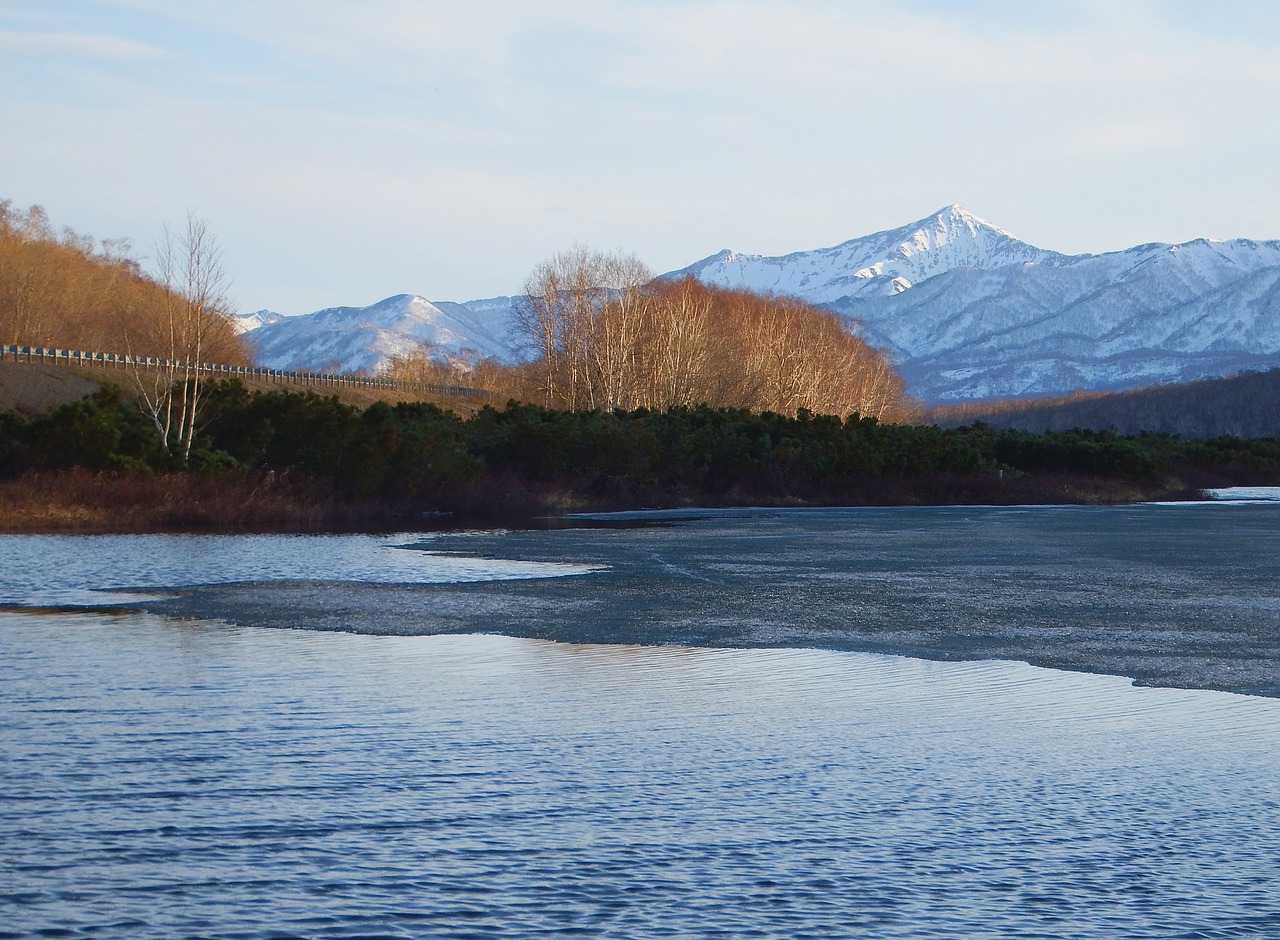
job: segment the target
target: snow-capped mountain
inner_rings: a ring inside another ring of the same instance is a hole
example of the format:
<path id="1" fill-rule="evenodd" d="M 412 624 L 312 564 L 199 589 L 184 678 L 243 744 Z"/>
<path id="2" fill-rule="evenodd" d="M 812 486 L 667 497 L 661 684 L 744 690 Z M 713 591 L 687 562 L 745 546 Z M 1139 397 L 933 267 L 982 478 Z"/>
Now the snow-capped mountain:
<path id="1" fill-rule="evenodd" d="M 1118 389 L 1171 381 L 1183 381 L 1280 364 L 1280 242 L 1198 240 L 1180 245 L 1154 244 L 1101 255 L 1063 256 L 991 269 L 960 267 L 941 273 L 892 298 L 847 297 L 825 305 L 847 317 L 870 342 L 891 352 L 913 393 L 927 399 L 947 400 L 1062 393 L 1081 388 Z"/>
<path id="2" fill-rule="evenodd" d="M 267 368 L 374 373 L 384 370 L 391 357 L 412 355 L 426 344 L 443 355 L 471 354 L 511 361 L 516 354 L 508 338 L 511 298 L 497 298 L 460 304 L 447 302 L 433 303 L 415 295 L 399 294 L 365 307 L 335 307 L 300 316 L 278 318 L 244 334 L 255 350 L 257 363 Z"/>
<path id="3" fill-rule="evenodd" d="M 954 204 L 929 217 L 900 228 L 854 239 L 835 246 L 774 257 L 751 255 L 725 250 L 664 277 L 693 276 L 707 284 L 797 296 L 815 304 L 826 304 L 852 297 L 886 297 L 901 293 L 930 278 L 958 268 L 994 269 L 1018 264 L 1051 262 L 1065 257 L 1028 244 Z"/>
<path id="4" fill-rule="evenodd" d="M 695 276 L 706 283 L 797 296 L 845 316 L 851 329 L 890 353 L 912 393 L 930 401 L 1063 393 L 1079 388 L 1116 389 L 1280 366 L 1280 241 L 1194 241 L 1179 245 L 1151 244 L 1099 255 L 1069 255 L 1038 248 L 954 205 L 912 224 L 824 248 L 771 257 L 724 251 L 662 277 Z M 265 311 L 263 325 L 246 333 L 265 366 L 292 368 L 379 371 L 390 356 L 412 352 L 425 339 L 449 354 L 468 348 L 504 361 L 517 361 L 511 327 L 515 297 L 455 304 L 399 295 L 365 308 L 340 307 L 267 323 Z"/>

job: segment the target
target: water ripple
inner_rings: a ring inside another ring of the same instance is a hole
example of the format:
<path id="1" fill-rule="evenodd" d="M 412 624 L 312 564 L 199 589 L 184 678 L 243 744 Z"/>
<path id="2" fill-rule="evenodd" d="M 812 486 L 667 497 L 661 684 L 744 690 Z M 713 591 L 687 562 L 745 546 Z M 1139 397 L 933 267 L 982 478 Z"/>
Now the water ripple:
<path id="1" fill-rule="evenodd" d="M 488 636 L 374 637 L 166 622 L 150 616 L 67 616 L 0 615 L 0 846 L 0 937 L 557 937 L 1153 937 L 1268 935 L 1280 916 L 1274 859 L 1280 850 L 1280 701 L 1217 693 L 1136 688 L 1121 680 L 999 662 L 945 663 L 830 651 L 571 645 Z"/>

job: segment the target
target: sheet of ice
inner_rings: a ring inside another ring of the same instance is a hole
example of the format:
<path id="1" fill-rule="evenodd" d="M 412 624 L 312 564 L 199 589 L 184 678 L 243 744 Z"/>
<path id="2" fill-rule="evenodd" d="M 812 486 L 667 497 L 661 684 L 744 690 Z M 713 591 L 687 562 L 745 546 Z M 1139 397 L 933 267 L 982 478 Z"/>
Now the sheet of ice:
<path id="1" fill-rule="evenodd" d="M 1231 487 L 1206 490 L 1207 495 L 1214 500 L 1234 502 L 1280 502 L 1280 487 Z"/>
<path id="2" fill-rule="evenodd" d="M 379 584 L 302 582 L 195 587 L 149 607 L 170 616 L 218 618 L 239 624 L 378 634 L 500 633 L 573 642 L 733 647 L 790 646 L 900 653 L 942 659 L 1010 659 L 1069 669 L 1128 676 L 1146 683 L 1280 696 L 1276 638 L 1280 633 L 1280 503 L 1224 503 L 1207 500 L 1170 507 L 1150 505 L 1048 508 L 918 507 L 748 510 L 647 516 L 647 525 L 436 536 L 431 546 L 463 555 L 540 562 L 578 563 L 585 559 L 609 566 L 589 578 L 558 578 L 482 584 Z"/>

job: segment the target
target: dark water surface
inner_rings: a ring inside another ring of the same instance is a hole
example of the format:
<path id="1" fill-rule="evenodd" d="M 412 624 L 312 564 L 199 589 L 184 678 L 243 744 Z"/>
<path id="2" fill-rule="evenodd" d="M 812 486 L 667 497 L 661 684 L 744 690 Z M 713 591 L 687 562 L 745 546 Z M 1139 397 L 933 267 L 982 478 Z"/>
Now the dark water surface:
<path id="1" fill-rule="evenodd" d="M 942 662 L 845 650 L 880 645 L 953 657 L 1042 648 L 1072 664 L 1172 661 L 1156 678 L 1202 675 L 1273 689 L 1277 654 L 1276 507 L 1195 506 L 1089 510 L 919 510 L 716 515 L 672 528 L 438 535 L 423 543 L 440 555 L 393 548 L 417 537 L 0 538 L 0 601 L 48 606 L 119 604 L 194 584 L 152 605 L 186 620 L 144 612 L 0 612 L 0 937 L 718 937 L 1195 938 L 1280 937 L 1280 699 L 1192 689 L 1133 687 L 1128 679 L 994 661 Z M 498 630 L 613 641 L 603 645 L 486 635 L 389 636 L 334 632 L 344 627 L 370 633 Z"/>

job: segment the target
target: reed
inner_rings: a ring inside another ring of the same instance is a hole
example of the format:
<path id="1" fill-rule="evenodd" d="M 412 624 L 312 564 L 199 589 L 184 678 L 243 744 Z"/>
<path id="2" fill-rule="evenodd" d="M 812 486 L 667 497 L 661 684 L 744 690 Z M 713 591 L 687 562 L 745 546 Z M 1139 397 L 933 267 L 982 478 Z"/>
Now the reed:
<path id="1" fill-rule="evenodd" d="M 323 494 L 285 482 L 269 472 L 240 475 L 204 475 L 184 473 L 111 473 L 72 468 L 26 475 L 0 483 L 0 530 L 11 532 L 103 532 L 176 530 L 317 529 L 331 525 L 336 514 L 332 503 Z"/>

